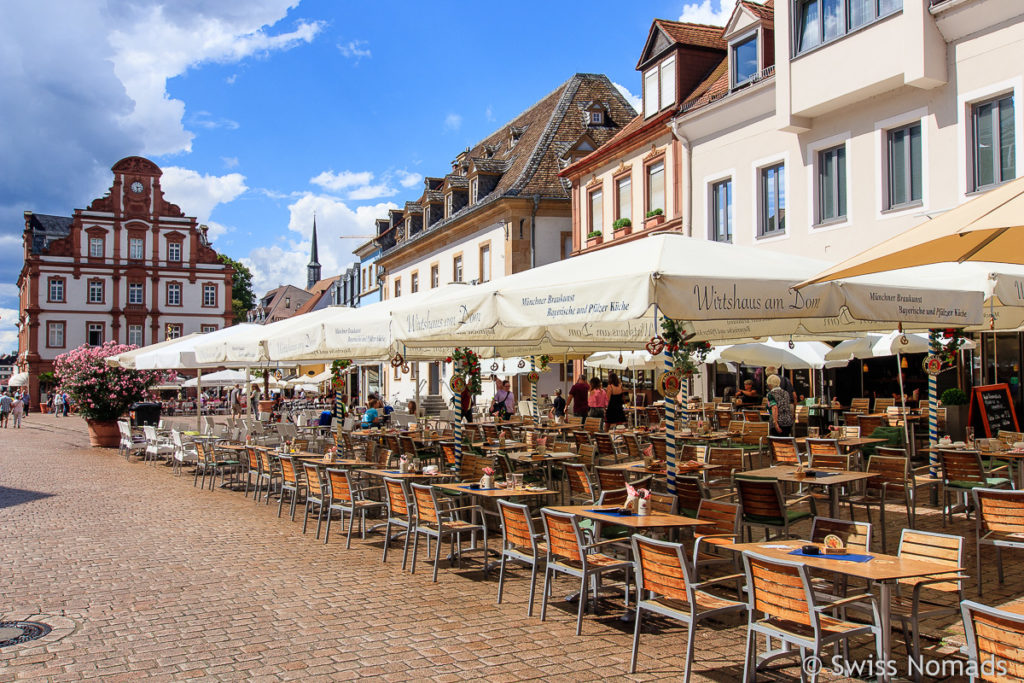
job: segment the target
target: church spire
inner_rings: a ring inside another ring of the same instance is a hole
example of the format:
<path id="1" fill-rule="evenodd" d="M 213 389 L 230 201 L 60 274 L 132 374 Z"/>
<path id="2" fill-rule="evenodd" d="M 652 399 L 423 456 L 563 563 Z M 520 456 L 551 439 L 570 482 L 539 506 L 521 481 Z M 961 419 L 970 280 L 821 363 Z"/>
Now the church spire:
<path id="1" fill-rule="evenodd" d="M 307 267 L 307 290 L 311 291 L 316 283 L 321 279 L 321 266 L 318 260 L 318 252 L 317 231 L 315 214 L 314 212 L 310 261 Z"/>

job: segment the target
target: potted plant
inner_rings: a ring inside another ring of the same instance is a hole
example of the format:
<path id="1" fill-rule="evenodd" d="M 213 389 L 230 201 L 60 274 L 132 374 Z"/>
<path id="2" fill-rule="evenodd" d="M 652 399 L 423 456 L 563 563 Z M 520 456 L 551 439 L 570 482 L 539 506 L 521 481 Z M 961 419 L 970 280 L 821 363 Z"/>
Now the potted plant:
<path id="1" fill-rule="evenodd" d="M 631 221 L 627 216 L 616 220 L 613 224 L 613 231 L 616 237 L 623 236 L 631 234 Z"/>
<path id="2" fill-rule="evenodd" d="M 88 423 L 91 445 L 103 447 L 117 447 L 120 437 L 116 422 L 129 408 L 131 404 L 149 397 L 149 388 L 160 380 L 160 371 L 145 371 L 106 365 L 105 359 L 110 356 L 132 350 L 134 346 L 122 345 L 111 341 L 99 346 L 92 347 L 85 345 L 55 358 L 55 373 L 60 385 L 55 390 L 66 392 L 73 406 Z"/>
<path id="3" fill-rule="evenodd" d="M 39 403 L 38 406 L 41 413 L 45 414 L 49 412 L 49 406 L 47 402 L 48 396 L 56 382 L 56 377 L 54 373 L 49 371 L 39 373 L 38 378 L 40 389 Z"/>
<path id="4" fill-rule="evenodd" d="M 602 235 L 602 231 L 598 230 L 593 230 L 587 234 L 587 247 L 595 246 L 601 244 L 603 240 Z"/>
<path id="5" fill-rule="evenodd" d="M 959 388 L 954 387 L 945 390 L 940 397 L 940 403 L 946 410 L 946 433 L 955 441 L 964 439 L 968 412 L 969 396 Z"/>
<path id="6" fill-rule="evenodd" d="M 653 227 L 661 224 L 665 219 L 663 210 L 659 208 L 647 212 L 645 219 L 645 228 Z"/>

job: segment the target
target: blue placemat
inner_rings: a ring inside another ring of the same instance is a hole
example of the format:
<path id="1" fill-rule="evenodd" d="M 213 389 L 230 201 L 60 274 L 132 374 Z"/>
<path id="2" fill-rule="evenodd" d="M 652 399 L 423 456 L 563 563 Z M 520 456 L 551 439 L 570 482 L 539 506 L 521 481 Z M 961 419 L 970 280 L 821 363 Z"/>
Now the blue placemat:
<path id="1" fill-rule="evenodd" d="M 605 515 L 625 517 L 626 516 L 634 516 L 634 513 L 622 513 L 618 511 L 614 511 L 598 509 L 587 509 L 586 512 L 596 513 Z"/>
<path id="2" fill-rule="evenodd" d="M 462 486 L 458 486 L 457 488 L 468 490 L 483 491 L 490 491 L 499 490 L 498 487 L 484 488 L 473 488 L 467 484 Z"/>
<path id="3" fill-rule="evenodd" d="M 385 473 L 392 474 L 400 474 L 403 473 L 399 470 L 384 470 Z"/>
<path id="4" fill-rule="evenodd" d="M 797 549 L 788 554 L 793 555 L 817 558 L 864 563 L 873 559 L 873 556 L 860 554 L 828 555 L 821 553 L 812 555 L 804 553 L 802 549 Z"/>

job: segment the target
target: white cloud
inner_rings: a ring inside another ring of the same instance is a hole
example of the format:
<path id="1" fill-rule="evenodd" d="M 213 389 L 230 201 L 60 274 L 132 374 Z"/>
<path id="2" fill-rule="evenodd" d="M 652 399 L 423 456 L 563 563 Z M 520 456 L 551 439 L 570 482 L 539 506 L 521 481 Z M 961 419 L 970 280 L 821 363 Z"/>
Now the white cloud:
<path id="1" fill-rule="evenodd" d="M 715 0 L 713 4 L 717 5 L 717 9 L 712 6 L 712 0 L 702 0 L 698 2 L 685 4 L 678 21 L 719 26 L 724 26 L 727 22 L 732 13 L 735 3 L 728 0 Z"/>
<path id="2" fill-rule="evenodd" d="M 365 186 L 372 182 L 374 174 L 368 171 L 358 172 L 353 172 L 346 170 L 336 174 L 333 170 L 327 170 L 310 179 L 311 183 L 319 186 L 327 190 L 335 191 L 351 187 Z"/>
<path id="3" fill-rule="evenodd" d="M 400 185 L 405 188 L 411 188 L 419 184 L 423 181 L 423 177 L 421 174 L 414 172 L 409 172 L 403 169 L 395 171 L 395 174 L 398 178 Z"/>
<path id="4" fill-rule="evenodd" d="M 493 109 L 491 105 L 488 105 L 485 110 L 485 117 L 488 122 L 492 122 L 496 120 L 493 114 Z"/>
<path id="5" fill-rule="evenodd" d="M 18 347 L 18 337 L 17 323 L 19 314 L 17 309 L 9 308 L 0 308 L 0 353 L 8 353 L 16 351 Z"/>
<path id="6" fill-rule="evenodd" d="M 372 56 L 371 51 L 367 48 L 361 47 L 369 44 L 364 40 L 353 40 L 346 43 L 339 43 L 337 46 L 342 55 L 347 58 L 354 59 L 357 65 L 362 58 L 369 58 Z"/>
<path id="7" fill-rule="evenodd" d="M 230 173 L 223 176 L 202 175 L 192 170 L 173 166 L 164 168 L 161 183 L 166 199 L 180 206 L 186 215 L 195 216 L 200 223 L 206 223 L 213 210 L 218 204 L 231 202 L 247 190 L 244 176 L 238 173 Z"/>
<path id="8" fill-rule="evenodd" d="M 218 238 L 222 237 L 227 234 L 234 231 L 233 227 L 224 225 L 220 223 L 212 221 L 206 221 L 205 225 L 208 227 L 207 237 L 212 242 L 216 242 Z"/>
<path id="9" fill-rule="evenodd" d="M 225 118 L 219 118 L 207 111 L 199 110 L 190 115 L 187 122 L 190 126 L 213 130 L 214 129 L 221 128 L 232 130 L 237 130 L 239 127 L 239 123 L 233 120 Z"/>
<path id="10" fill-rule="evenodd" d="M 641 111 L 642 102 L 640 97 L 632 93 L 626 86 L 613 82 L 612 84 L 616 87 L 623 96 L 633 107 L 638 113 Z"/>
<path id="11" fill-rule="evenodd" d="M 17 285 L 9 283 L 0 283 L 0 299 L 12 298 L 17 299 L 19 292 Z"/>
<path id="12" fill-rule="evenodd" d="M 255 248 L 242 261 L 252 270 L 257 296 L 281 284 L 305 285 L 305 269 L 309 256 L 313 217 L 315 212 L 318 231 L 319 258 L 324 278 L 336 275 L 356 259 L 351 250 L 368 240 L 374 232 L 374 219 L 387 215 L 388 209 L 397 208 L 396 204 L 389 202 L 353 208 L 335 197 L 306 192 L 288 207 L 290 214 L 288 239 L 272 246 Z"/>
<path id="13" fill-rule="evenodd" d="M 350 200 L 363 201 L 392 196 L 398 193 L 397 189 L 391 187 L 386 183 L 362 186 L 350 191 L 347 196 Z"/>
<path id="14" fill-rule="evenodd" d="M 444 129 L 450 131 L 456 131 L 460 129 L 462 122 L 462 116 L 455 113 L 449 113 L 444 120 Z"/>
<path id="15" fill-rule="evenodd" d="M 222 162 L 223 162 L 225 167 L 230 169 L 235 168 L 239 165 L 238 157 L 221 157 Z"/>
<path id="16" fill-rule="evenodd" d="M 227 84 L 231 85 L 235 83 L 237 79 L 237 74 L 232 74 L 232 75 L 226 78 L 225 81 Z"/>

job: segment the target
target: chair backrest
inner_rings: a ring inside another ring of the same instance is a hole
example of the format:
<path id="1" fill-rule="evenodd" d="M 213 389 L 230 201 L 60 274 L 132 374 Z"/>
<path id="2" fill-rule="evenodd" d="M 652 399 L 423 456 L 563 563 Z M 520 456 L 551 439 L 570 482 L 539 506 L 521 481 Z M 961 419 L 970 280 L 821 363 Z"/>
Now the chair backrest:
<path id="1" fill-rule="evenodd" d="M 697 518 L 711 522 L 709 525 L 698 527 L 699 535 L 716 534 L 739 534 L 740 512 L 740 504 L 706 499 L 701 501 L 697 514 Z"/>
<path id="2" fill-rule="evenodd" d="M 1024 676 L 1024 615 L 984 605 L 971 601 L 962 601 L 961 610 L 970 661 L 979 665 L 979 675 L 971 680 L 984 681 L 996 681 L 1021 680 Z M 990 665 L 988 670 L 981 668 L 983 663 Z"/>
<path id="3" fill-rule="evenodd" d="M 591 432 L 591 433 L 600 431 L 602 426 L 602 418 L 594 417 L 589 417 L 585 419 L 583 426 L 584 431 Z"/>
<path id="4" fill-rule="evenodd" d="M 502 522 L 502 530 L 505 547 L 514 547 L 520 549 L 526 549 L 532 552 L 536 552 L 536 543 L 534 526 L 529 507 L 524 504 L 514 503 L 500 498 L 497 502 Z"/>
<path id="5" fill-rule="evenodd" d="M 614 489 L 602 490 L 598 503 L 600 505 L 620 505 L 626 502 L 628 495 L 626 488 L 621 488 L 619 489 Z"/>
<path id="6" fill-rule="evenodd" d="M 728 423 L 727 430 L 731 433 L 738 434 L 742 434 L 745 424 L 744 420 L 735 419 L 731 419 Z"/>
<path id="7" fill-rule="evenodd" d="M 495 441 L 499 439 L 499 431 L 496 425 L 489 423 L 485 423 L 481 425 L 485 440 Z"/>
<path id="8" fill-rule="evenodd" d="M 563 463 L 569 487 L 570 495 L 588 498 L 593 498 L 594 494 L 593 487 L 584 465 L 579 463 Z"/>
<path id="9" fill-rule="evenodd" d="M 330 488 L 331 499 L 332 503 L 336 502 L 344 504 L 351 504 L 353 500 L 351 485 L 347 470 L 335 468 L 328 468 L 327 472 Z"/>
<path id="10" fill-rule="evenodd" d="M 389 514 L 392 518 L 408 517 L 410 509 L 409 500 L 406 488 L 401 480 L 389 478 L 384 478 L 386 496 Z"/>
<path id="11" fill-rule="evenodd" d="M 1024 543 L 1024 491 L 1012 491 L 1000 489 L 988 489 L 976 488 L 972 491 L 978 516 L 978 526 L 981 533 L 992 532 L 1018 534 L 1022 534 L 1021 538 Z"/>
<path id="12" fill-rule="evenodd" d="M 769 437 L 769 442 L 771 449 L 772 459 L 774 464 L 783 465 L 799 465 L 803 461 L 795 439 L 792 437 Z"/>
<path id="13" fill-rule="evenodd" d="M 715 465 L 724 469 L 739 472 L 745 470 L 744 453 L 742 448 L 713 446 L 708 449 L 707 462 L 710 464 Z"/>
<path id="14" fill-rule="evenodd" d="M 842 470 L 850 470 L 850 454 L 813 454 L 810 460 L 810 467 L 815 468 Z"/>
<path id="15" fill-rule="evenodd" d="M 257 452 L 260 458 L 261 463 L 263 467 L 263 471 L 268 475 L 272 476 L 276 473 L 271 456 L 268 450 L 260 449 Z"/>
<path id="16" fill-rule="evenodd" d="M 255 448 L 251 446 L 247 446 L 245 448 L 250 470 L 257 472 L 261 471 L 261 464 L 259 456 Z"/>
<path id="17" fill-rule="evenodd" d="M 807 447 L 808 454 L 812 457 L 816 455 L 839 455 L 841 452 L 837 439 L 819 438 L 807 438 L 805 442 Z"/>
<path id="18" fill-rule="evenodd" d="M 845 426 L 849 427 L 860 426 L 860 421 L 861 413 L 850 411 L 852 412 L 843 412 L 843 422 Z"/>
<path id="19" fill-rule="evenodd" d="M 327 489 L 327 485 L 323 478 L 323 471 L 313 463 L 303 462 L 303 467 L 305 474 L 307 489 L 307 496 L 314 498 L 320 498 Z"/>
<path id="20" fill-rule="evenodd" d="M 680 513 L 689 516 L 694 516 L 699 509 L 701 502 L 708 497 L 708 493 L 703 481 L 700 477 L 691 475 L 683 475 L 681 476 L 676 476 L 676 493 L 678 500 L 678 509 Z"/>
<path id="21" fill-rule="evenodd" d="M 626 483 L 625 471 L 621 469 L 602 467 L 596 467 L 595 471 L 598 481 L 598 486 L 602 491 L 614 489 L 625 489 Z"/>
<path id="22" fill-rule="evenodd" d="M 297 483 L 297 472 L 295 466 L 295 462 L 291 456 L 285 455 L 278 456 L 281 467 L 282 475 L 284 482 L 293 485 Z"/>
<path id="23" fill-rule="evenodd" d="M 457 456 L 455 444 L 454 442 L 440 442 L 440 449 L 444 458 L 446 463 L 450 466 L 455 466 L 457 462 Z"/>
<path id="24" fill-rule="evenodd" d="M 774 479 L 761 479 L 738 476 L 734 479 L 744 518 L 760 518 L 774 520 L 784 520 L 785 510 L 781 489 L 778 481 Z"/>
<path id="25" fill-rule="evenodd" d="M 761 422 L 761 415 L 760 410 L 742 410 L 741 413 L 745 422 Z"/>
<path id="26" fill-rule="evenodd" d="M 441 522 L 436 499 L 436 491 L 430 484 L 417 484 L 413 483 L 411 487 L 415 500 L 418 521 L 440 526 Z"/>
<path id="27" fill-rule="evenodd" d="M 459 474 L 460 478 L 464 481 L 475 481 L 479 479 L 483 476 L 483 468 L 491 466 L 491 459 L 471 453 L 464 452 L 462 456 Z"/>
<path id="28" fill-rule="evenodd" d="M 647 406 L 645 409 L 645 416 L 648 427 L 653 428 L 657 427 L 662 422 L 662 414 L 660 409 L 656 406 Z"/>
<path id="29" fill-rule="evenodd" d="M 881 415 L 861 415 L 859 419 L 860 436 L 869 437 L 875 432 L 875 430 L 882 426 L 884 422 L 887 418 Z"/>
<path id="30" fill-rule="evenodd" d="M 639 535 L 634 535 L 631 540 L 632 544 L 638 594 L 643 596 L 645 591 L 689 604 L 693 601 L 693 592 L 689 566 L 682 544 L 662 541 Z"/>
<path id="31" fill-rule="evenodd" d="M 1005 430 L 999 430 L 996 437 L 1008 445 L 1012 445 L 1012 444 L 1020 441 L 1024 441 L 1024 433 Z"/>
<path id="32" fill-rule="evenodd" d="M 583 560 L 583 536 L 575 515 L 554 511 L 548 508 L 542 508 L 541 515 L 544 523 L 546 540 L 549 554 L 553 557 L 560 557 L 570 561 L 579 562 Z"/>
<path id="33" fill-rule="evenodd" d="M 670 514 L 678 514 L 678 507 L 679 501 L 676 495 L 665 493 L 656 493 L 652 491 L 649 495 L 649 504 L 651 512 Z"/>
<path id="34" fill-rule="evenodd" d="M 415 443 L 411 436 L 401 435 L 398 439 L 400 446 L 400 452 L 404 455 L 411 457 L 415 457 L 417 454 Z"/>
<path id="35" fill-rule="evenodd" d="M 611 456 L 616 459 L 618 454 L 611 434 L 606 432 L 594 432 L 592 434 L 597 451 L 599 456 Z"/>
<path id="36" fill-rule="evenodd" d="M 772 559 L 754 553 L 744 552 L 743 556 L 746 572 L 750 609 L 761 612 L 768 621 L 790 622 L 813 627 L 811 613 L 815 611 L 809 601 L 811 591 L 806 567 L 799 564 Z"/>
<path id="37" fill-rule="evenodd" d="M 868 413 L 870 406 L 870 398 L 861 397 L 851 399 L 851 403 L 850 407 L 852 411 Z"/>
<path id="38" fill-rule="evenodd" d="M 795 424 L 808 424 L 809 420 L 809 407 L 803 404 L 800 404 L 795 407 Z"/>
<path id="39" fill-rule="evenodd" d="M 746 422 L 741 437 L 741 442 L 748 445 L 756 445 L 760 444 L 762 439 L 769 438 L 770 422 Z"/>
<path id="40" fill-rule="evenodd" d="M 591 468 L 593 464 L 593 459 L 596 452 L 596 447 L 592 445 L 586 445 L 581 447 L 580 447 L 577 453 L 577 461 L 587 468 Z"/>
<path id="41" fill-rule="evenodd" d="M 631 459 L 638 459 L 643 457 L 642 450 L 638 438 L 635 434 L 628 434 L 623 436 L 623 441 L 626 446 L 628 457 Z"/>
<path id="42" fill-rule="evenodd" d="M 871 523 L 844 520 L 824 517 L 815 517 L 812 523 L 811 534 L 811 541 L 815 543 L 822 543 L 827 535 L 831 534 L 839 537 L 848 549 L 857 553 L 870 553 Z"/>
<path id="43" fill-rule="evenodd" d="M 155 427 L 151 426 L 143 426 L 143 431 L 146 441 L 152 443 L 156 443 L 158 439 Z"/>
<path id="44" fill-rule="evenodd" d="M 878 449 L 878 454 L 870 456 L 867 465 L 866 471 L 878 476 L 867 480 L 867 487 L 875 489 L 886 485 L 886 489 L 901 490 L 907 486 L 910 474 L 909 459 L 905 456 L 882 454 L 882 449 Z M 886 449 L 895 450 L 903 452 L 902 449 Z"/>
<path id="45" fill-rule="evenodd" d="M 702 463 L 706 462 L 708 447 L 704 445 L 684 444 L 681 450 L 681 460 L 684 461 L 694 460 Z"/>
<path id="46" fill-rule="evenodd" d="M 986 482 L 985 472 L 981 462 L 980 455 L 977 451 L 963 451 L 939 449 L 939 456 L 940 464 L 944 485 L 950 482 L 960 482 L 976 484 L 982 484 Z"/>
<path id="47" fill-rule="evenodd" d="M 908 529 L 903 529 L 897 554 L 899 557 L 931 562 L 946 566 L 951 574 L 955 574 L 963 564 L 964 539 L 960 536 Z M 929 584 L 928 589 L 945 592 L 959 592 L 962 587 L 962 581 L 952 581 Z M 912 579 L 906 583 L 913 583 Z"/>
<path id="48" fill-rule="evenodd" d="M 592 445 L 590 433 L 582 430 L 574 430 L 572 433 L 574 441 L 578 452 L 581 447 Z"/>
<path id="49" fill-rule="evenodd" d="M 390 433 L 386 433 L 384 438 L 387 446 L 394 454 L 401 454 L 402 452 L 401 444 L 397 434 Z"/>
<path id="50" fill-rule="evenodd" d="M 651 438 L 650 442 L 652 445 L 652 451 L 656 459 L 664 461 L 667 460 L 667 442 L 665 438 Z"/>
<path id="51" fill-rule="evenodd" d="M 874 404 L 874 413 L 884 412 L 886 409 L 895 405 L 895 399 L 891 398 L 876 398 Z"/>

